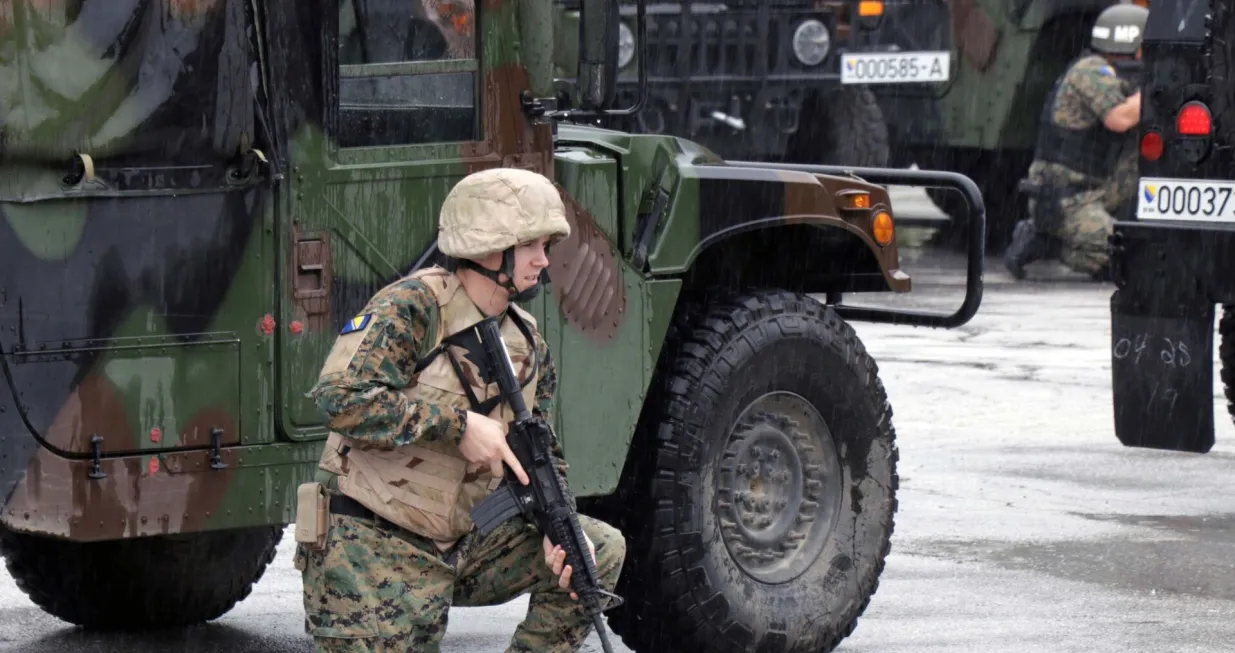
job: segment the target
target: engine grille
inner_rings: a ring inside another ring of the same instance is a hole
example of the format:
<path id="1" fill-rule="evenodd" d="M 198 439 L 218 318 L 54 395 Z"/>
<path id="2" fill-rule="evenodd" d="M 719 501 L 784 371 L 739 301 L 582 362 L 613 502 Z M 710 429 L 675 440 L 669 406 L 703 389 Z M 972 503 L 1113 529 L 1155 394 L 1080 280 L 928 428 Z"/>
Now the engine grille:
<path id="1" fill-rule="evenodd" d="M 647 14 L 647 71 L 650 80 L 690 77 L 758 78 L 781 76 L 834 76 L 836 72 L 835 51 L 844 44 L 837 32 L 835 16 L 830 11 L 756 3 L 704 3 L 685 0 L 680 3 L 658 3 L 649 6 Z M 793 53 L 792 43 L 794 31 L 801 22 L 812 16 L 825 24 L 831 37 L 828 56 L 813 67 L 802 64 Z M 623 5 L 622 20 L 634 31 L 635 7 Z"/>

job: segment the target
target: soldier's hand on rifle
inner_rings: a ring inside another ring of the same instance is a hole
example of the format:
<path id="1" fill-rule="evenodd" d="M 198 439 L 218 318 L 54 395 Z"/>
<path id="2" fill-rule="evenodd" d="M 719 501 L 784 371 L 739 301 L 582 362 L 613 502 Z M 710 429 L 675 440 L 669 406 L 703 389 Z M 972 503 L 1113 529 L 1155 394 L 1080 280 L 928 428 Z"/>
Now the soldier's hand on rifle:
<path id="1" fill-rule="evenodd" d="M 504 425 L 486 416 L 469 411 L 467 417 L 467 427 L 459 446 L 460 453 L 469 461 L 468 471 L 472 472 L 487 467 L 496 478 L 501 478 L 504 473 L 502 466 L 503 461 L 511 468 L 522 484 L 528 485 L 530 481 L 525 471 L 507 443 Z"/>
<path id="2" fill-rule="evenodd" d="M 553 545 L 547 535 L 545 536 L 542 543 L 545 556 L 545 562 L 559 579 L 558 583 L 560 588 L 569 590 L 572 571 L 571 566 L 564 563 L 566 554 L 562 547 Z M 595 561 L 595 551 L 594 546 L 589 537 L 584 534 L 594 565 Z M 578 601 L 577 593 L 572 591 L 571 598 Z"/>

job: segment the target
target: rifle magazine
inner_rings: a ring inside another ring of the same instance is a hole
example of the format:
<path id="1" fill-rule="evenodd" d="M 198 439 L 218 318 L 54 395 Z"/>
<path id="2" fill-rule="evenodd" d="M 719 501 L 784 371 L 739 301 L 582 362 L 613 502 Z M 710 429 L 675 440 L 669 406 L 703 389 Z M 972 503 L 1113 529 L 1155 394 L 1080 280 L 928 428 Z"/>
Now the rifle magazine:
<path id="1" fill-rule="evenodd" d="M 500 525 L 522 513 L 520 502 L 511 488 L 508 484 L 503 483 L 489 495 L 476 504 L 471 511 L 470 515 L 477 529 L 482 536 L 486 536 Z"/>

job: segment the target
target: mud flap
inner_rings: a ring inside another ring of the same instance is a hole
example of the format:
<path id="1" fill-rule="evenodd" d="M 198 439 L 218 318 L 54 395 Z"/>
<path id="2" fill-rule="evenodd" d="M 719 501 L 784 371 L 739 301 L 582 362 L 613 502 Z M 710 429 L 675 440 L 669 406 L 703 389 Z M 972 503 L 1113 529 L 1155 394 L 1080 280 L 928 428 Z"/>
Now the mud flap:
<path id="1" fill-rule="evenodd" d="M 1111 300 L 1112 320 L 1111 331 L 1114 422 L 1117 437 L 1124 446 L 1206 453 L 1214 446 L 1213 341 L 1215 306 L 1208 302 L 1169 305 L 1165 302 L 1149 302 L 1117 289 Z"/>

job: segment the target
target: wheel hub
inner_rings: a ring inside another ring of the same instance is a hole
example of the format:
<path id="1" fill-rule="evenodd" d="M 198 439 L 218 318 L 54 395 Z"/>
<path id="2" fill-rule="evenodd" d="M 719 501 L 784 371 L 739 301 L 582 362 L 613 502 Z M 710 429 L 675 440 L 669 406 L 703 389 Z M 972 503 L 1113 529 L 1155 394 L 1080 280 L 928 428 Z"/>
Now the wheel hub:
<path id="1" fill-rule="evenodd" d="M 724 543 L 739 566 L 752 577 L 766 583 L 785 583 L 803 572 L 817 558 L 827 540 L 838 511 L 840 499 L 839 466 L 831 434 L 824 420 L 810 403 L 795 394 L 779 392 L 763 396 L 747 407 L 730 432 L 716 483 L 717 511 Z"/>

